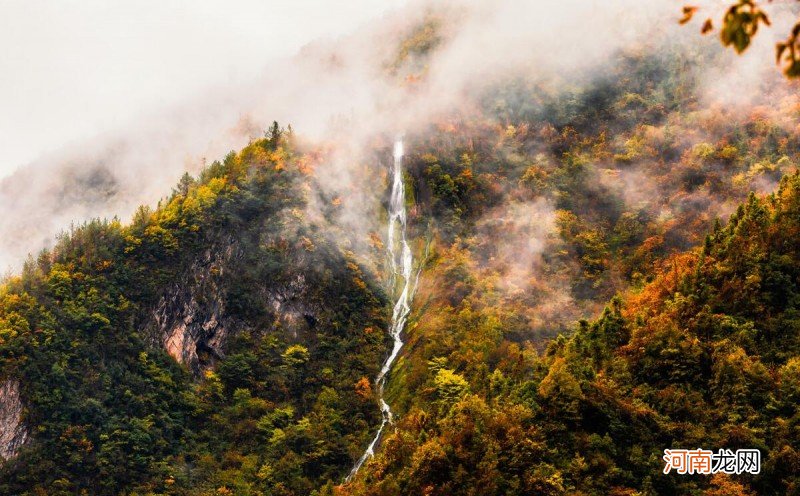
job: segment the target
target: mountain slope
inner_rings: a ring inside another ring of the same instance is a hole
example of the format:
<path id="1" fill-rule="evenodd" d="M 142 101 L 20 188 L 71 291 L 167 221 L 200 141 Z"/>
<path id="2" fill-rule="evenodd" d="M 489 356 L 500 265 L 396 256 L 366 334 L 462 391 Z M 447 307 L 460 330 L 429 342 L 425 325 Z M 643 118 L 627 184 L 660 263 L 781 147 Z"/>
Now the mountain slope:
<path id="1" fill-rule="evenodd" d="M 442 257 L 433 273 L 437 280 L 419 292 L 430 299 L 412 330 L 403 373 L 407 412 L 364 477 L 347 490 L 347 494 L 702 494 L 792 494 L 800 487 L 797 387 L 800 358 L 799 310 L 800 252 L 797 237 L 800 226 L 800 174 L 784 177 L 776 193 L 763 197 L 751 195 L 724 226 L 715 228 L 702 247 L 666 259 L 654 280 L 642 289 L 613 300 L 597 320 L 580 323 L 571 338 L 555 338 L 540 357 L 533 349 L 514 341 L 514 326 L 519 317 L 458 271 L 456 257 Z M 760 475 L 700 477 L 663 475 L 663 449 L 676 448 L 759 448 L 764 461 Z M 454 290 L 465 291 L 469 295 L 454 307 L 447 303 Z"/>
<path id="2" fill-rule="evenodd" d="M 4 464 L 0 487 L 3 494 L 61 494 L 92 493 L 212 491 L 224 486 L 253 491 L 253 481 L 286 487 L 285 492 L 304 493 L 330 479 L 339 479 L 379 418 L 368 393 L 356 388 L 361 378 L 374 375 L 387 344 L 381 329 L 386 327 L 383 292 L 352 256 L 342 251 L 324 230 L 305 221 L 302 212 L 310 162 L 294 151 L 290 134 L 283 137 L 277 127 L 269 138 L 256 141 L 242 151 L 210 166 L 197 181 L 185 178 L 168 201 L 154 211 L 141 209 L 130 226 L 96 221 L 72 230 L 53 251 L 28 262 L 22 275 L 5 283 L 0 301 L 0 376 L 18 386 L 24 409 L 21 422 L 31 434 L 16 456 Z"/>
<path id="3" fill-rule="evenodd" d="M 310 145 L 277 128 L 193 178 L 186 176 L 156 210 L 141 208 L 130 224 L 97 220 L 73 230 L 4 283 L 0 298 L 0 416 L 3 425 L 0 491 L 5 494 L 480 494 L 631 494 L 787 492 L 796 488 L 795 380 L 797 364 L 797 175 L 785 179 L 774 199 L 748 198 L 749 191 L 770 192 L 800 161 L 797 98 L 788 91 L 767 91 L 779 104 L 770 107 L 718 108 L 704 100 L 697 70 L 709 57 L 672 47 L 623 50 L 602 68 L 576 77 L 498 78 L 460 109 L 405 130 L 409 233 L 422 273 L 402 353 L 389 374 L 386 393 L 398 420 L 379 444 L 378 454 L 349 485 L 342 481 L 381 423 L 373 380 L 389 348 L 383 242 L 378 226 L 387 137 L 378 132 L 365 138 L 342 121 L 332 142 Z M 664 447 L 758 447 L 764 450 L 765 472 L 757 478 L 680 478 L 661 475 Z M 392 72 L 405 80 L 409 94 L 424 88 L 427 56 L 441 45 L 434 23 L 414 33 Z M 745 200 L 743 208 L 724 226 L 712 227 Z"/>

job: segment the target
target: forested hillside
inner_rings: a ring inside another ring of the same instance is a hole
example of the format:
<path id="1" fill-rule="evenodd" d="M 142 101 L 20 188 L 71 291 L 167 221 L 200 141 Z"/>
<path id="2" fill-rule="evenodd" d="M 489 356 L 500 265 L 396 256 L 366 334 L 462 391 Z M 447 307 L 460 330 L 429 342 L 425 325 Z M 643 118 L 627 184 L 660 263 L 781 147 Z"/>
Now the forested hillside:
<path id="1" fill-rule="evenodd" d="M 701 247 L 667 258 L 654 273 L 653 282 L 613 300 L 596 320 L 580 322 L 570 338 L 558 337 L 539 355 L 528 342 L 517 339 L 521 313 L 507 306 L 481 281 L 464 277 L 463 260 L 442 257 L 430 275 L 434 280 L 424 293 L 427 306 L 411 332 L 412 342 L 397 395 L 408 410 L 366 475 L 344 493 L 363 494 L 689 494 L 705 488 L 705 494 L 793 494 L 798 488 L 797 386 L 798 354 L 798 230 L 800 226 L 800 175 L 786 176 L 775 193 L 763 198 L 751 196 L 724 227 L 716 226 Z M 702 446 L 761 449 L 766 458 L 760 475 L 736 479 L 721 474 L 710 478 L 663 475 L 663 447 Z"/>
<path id="2" fill-rule="evenodd" d="M 343 490 L 344 494 L 788 494 L 797 492 L 797 405 L 792 389 L 798 350 L 797 320 L 799 188 L 795 131 L 785 125 L 796 110 L 763 107 L 744 113 L 705 108 L 692 97 L 692 80 L 656 71 L 640 79 L 624 75 L 648 67 L 648 61 L 625 57 L 609 85 L 605 79 L 522 120 L 498 109 L 490 131 L 449 127 L 430 134 L 412 168 L 422 219 L 437 218 L 436 240 L 417 299 L 417 313 L 409 328 L 408 348 L 392 383 L 391 400 L 407 412 L 365 476 Z M 681 447 L 760 448 L 765 458 L 760 476 L 682 477 L 662 474 L 664 448 Z M 564 336 L 546 340 L 561 327 Z"/>
<path id="3" fill-rule="evenodd" d="M 129 226 L 115 221 L 93 221 L 64 235 L 56 248 L 27 263 L 21 276 L 8 279 L 2 290 L 1 376 L 19 382 L 29 442 L 3 467 L 2 494 L 48 494 L 193 493 L 225 487 L 242 493 L 267 484 L 299 495 L 341 475 L 379 417 L 371 400 L 369 382 L 360 378 L 374 375 L 385 346 L 383 295 L 374 278 L 328 238 L 329 234 L 303 220 L 304 186 L 312 165 L 307 157 L 295 156 L 290 139 L 275 128 L 272 135 L 209 167 L 197 181 L 186 177 L 166 202 L 153 212 L 143 207 Z"/>
<path id="4" fill-rule="evenodd" d="M 800 304 L 800 140 L 800 103 L 790 83 L 764 83 L 768 98 L 724 106 L 705 95 L 699 69 L 715 60 L 716 52 L 670 43 L 619 50 L 607 64 L 575 77 L 499 77 L 461 107 L 403 131 L 408 236 L 419 276 L 401 353 L 388 375 L 385 394 L 396 416 L 361 471 L 344 481 L 382 422 L 375 378 L 391 348 L 392 286 L 383 227 L 392 137 L 379 132 L 358 143 L 368 151 L 350 158 L 346 119 L 329 142 L 313 142 L 275 124 L 258 140 L 182 180 L 156 208 L 141 207 L 131 221 L 97 220 L 73 227 L 1 285 L 0 299 L 0 494 L 288 495 L 778 494 L 799 492 Z M 764 458 L 760 475 L 683 476 L 663 474 L 664 448 L 759 448 Z M 382 70 L 410 93 L 421 91 L 430 59 L 449 32 L 435 17 L 405 34 Z M 375 205 L 365 206 L 359 188 L 377 191 Z M 335 167 L 344 154 L 352 162 L 348 177 Z M 331 194 L 324 181 L 345 183 L 339 194 Z M 373 220 L 354 215 L 380 211 Z"/>

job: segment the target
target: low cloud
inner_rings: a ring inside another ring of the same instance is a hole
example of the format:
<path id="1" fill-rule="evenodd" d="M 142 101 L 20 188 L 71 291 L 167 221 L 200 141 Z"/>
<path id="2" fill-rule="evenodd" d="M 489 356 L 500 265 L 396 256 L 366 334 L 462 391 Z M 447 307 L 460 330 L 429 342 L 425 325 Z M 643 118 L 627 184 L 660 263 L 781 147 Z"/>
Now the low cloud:
<path id="1" fill-rule="evenodd" d="M 316 169 L 319 194 L 310 207 L 311 215 L 320 215 L 322 203 L 339 197 L 341 204 L 332 221 L 355 228 L 359 244 L 375 228 L 376 208 L 382 197 L 384 164 L 373 154 L 396 136 L 426 129 L 432 122 L 468 111 L 488 87 L 512 77 L 541 81 L 544 87 L 579 86 L 608 63 L 613 55 L 637 43 L 652 46 L 698 36 L 677 26 L 678 11 L 671 2 L 626 0 L 597 3 L 578 0 L 506 1 L 453 1 L 446 2 L 416 1 L 342 37 L 311 42 L 295 56 L 272 61 L 258 78 L 212 87 L 203 94 L 139 119 L 136 123 L 49 154 L 0 182 L 0 206 L 6 214 L 0 222 L 0 267 L 18 267 L 25 254 L 47 246 L 60 229 L 92 217 L 120 216 L 125 221 L 140 203 L 153 204 L 169 190 L 184 171 L 197 172 L 204 164 L 246 144 L 274 120 L 291 125 L 308 142 L 323 143 L 331 157 Z M 435 40 L 426 40 L 425 25 L 434 26 Z M 517 218 L 516 206 L 509 205 L 510 217 Z M 536 246 L 521 247 L 527 253 L 536 253 Z M 519 229 L 539 229 L 522 225 Z"/>

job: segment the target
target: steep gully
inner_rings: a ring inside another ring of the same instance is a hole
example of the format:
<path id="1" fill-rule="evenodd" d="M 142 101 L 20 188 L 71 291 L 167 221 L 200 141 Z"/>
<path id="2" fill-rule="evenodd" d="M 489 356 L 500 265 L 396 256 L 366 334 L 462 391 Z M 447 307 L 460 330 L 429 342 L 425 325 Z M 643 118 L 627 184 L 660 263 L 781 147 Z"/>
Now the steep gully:
<path id="1" fill-rule="evenodd" d="M 413 257 L 406 236 L 407 217 L 405 199 L 405 187 L 403 175 L 403 159 L 404 151 L 402 139 L 394 142 L 391 193 L 389 205 L 387 228 L 387 248 L 391 270 L 389 287 L 397 293 L 398 282 L 402 285 L 394 303 L 389 333 L 393 340 L 393 347 L 375 380 L 382 414 L 382 419 L 379 429 L 363 454 L 354 465 L 346 479 L 347 482 L 354 477 L 365 462 L 373 455 L 387 424 L 393 424 L 393 412 L 384 397 L 384 388 L 387 376 L 403 345 L 402 335 L 410 310 L 410 305 L 416 288 L 412 278 Z"/>

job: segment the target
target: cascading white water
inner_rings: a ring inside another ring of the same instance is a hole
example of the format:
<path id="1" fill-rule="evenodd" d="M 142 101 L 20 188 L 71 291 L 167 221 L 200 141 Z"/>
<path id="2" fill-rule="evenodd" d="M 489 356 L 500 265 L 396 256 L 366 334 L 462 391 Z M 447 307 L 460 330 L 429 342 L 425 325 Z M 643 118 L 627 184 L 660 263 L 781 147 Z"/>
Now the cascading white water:
<path id="1" fill-rule="evenodd" d="M 412 283 L 413 257 L 406 236 L 407 219 L 405 201 L 405 188 L 402 169 L 404 152 L 402 139 L 394 142 L 391 197 L 389 204 L 387 234 L 387 247 L 391 269 L 390 287 L 395 291 L 398 277 L 402 277 L 402 288 L 395 301 L 389 332 L 393 340 L 393 348 L 375 379 L 382 413 L 382 422 L 375 436 L 352 469 L 346 480 L 350 480 L 356 474 L 367 459 L 372 456 L 386 425 L 393 423 L 393 413 L 384 398 L 384 387 L 387 376 L 403 345 L 401 335 L 406 323 L 415 287 Z"/>

